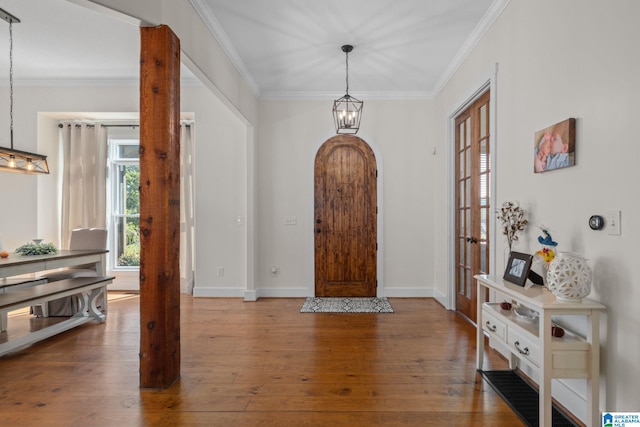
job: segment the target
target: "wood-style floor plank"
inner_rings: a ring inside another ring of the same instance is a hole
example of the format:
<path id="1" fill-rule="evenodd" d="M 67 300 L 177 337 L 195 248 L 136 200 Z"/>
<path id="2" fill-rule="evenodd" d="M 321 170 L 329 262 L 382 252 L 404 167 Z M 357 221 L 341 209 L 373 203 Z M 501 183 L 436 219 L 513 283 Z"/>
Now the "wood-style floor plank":
<path id="1" fill-rule="evenodd" d="M 2 425 L 75 426 L 341 426 L 522 426 L 521 421 L 481 378 L 475 370 L 475 328 L 458 315 L 445 310 L 433 299 L 391 299 L 395 314 L 325 314 L 299 313 L 303 299 L 263 299 L 256 302 L 244 302 L 239 299 L 207 299 L 182 296 L 181 307 L 181 379 L 166 390 L 139 390 L 139 298 L 134 296 L 111 301 L 106 324 L 90 323 L 0 359 L 0 417 Z M 12 318 L 14 334 L 33 327 L 34 320 L 23 315 L 22 320 Z M 508 363 L 488 348 L 489 368 L 506 369 Z"/>

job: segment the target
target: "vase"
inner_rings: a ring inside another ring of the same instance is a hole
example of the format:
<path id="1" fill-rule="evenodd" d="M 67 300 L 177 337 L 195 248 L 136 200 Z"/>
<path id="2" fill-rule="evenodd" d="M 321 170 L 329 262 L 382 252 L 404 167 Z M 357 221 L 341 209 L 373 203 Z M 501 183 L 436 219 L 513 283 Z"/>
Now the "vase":
<path id="1" fill-rule="evenodd" d="M 575 302 L 579 302 L 591 293 L 592 271 L 586 259 L 577 254 L 572 253 L 560 252 L 550 264 L 547 273 L 547 285 L 549 289 L 556 297 L 559 301 Z"/>

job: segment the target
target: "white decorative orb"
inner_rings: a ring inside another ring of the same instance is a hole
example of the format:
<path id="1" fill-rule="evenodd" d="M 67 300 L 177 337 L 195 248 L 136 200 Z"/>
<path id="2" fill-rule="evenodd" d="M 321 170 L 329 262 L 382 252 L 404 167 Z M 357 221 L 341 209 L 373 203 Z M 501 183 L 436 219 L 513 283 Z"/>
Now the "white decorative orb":
<path id="1" fill-rule="evenodd" d="M 592 271 L 587 262 L 586 259 L 576 254 L 560 252 L 550 264 L 547 273 L 547 284 L 550 291 L 561 301 L 578 302 L 590 294 L 592 281 Z"/>

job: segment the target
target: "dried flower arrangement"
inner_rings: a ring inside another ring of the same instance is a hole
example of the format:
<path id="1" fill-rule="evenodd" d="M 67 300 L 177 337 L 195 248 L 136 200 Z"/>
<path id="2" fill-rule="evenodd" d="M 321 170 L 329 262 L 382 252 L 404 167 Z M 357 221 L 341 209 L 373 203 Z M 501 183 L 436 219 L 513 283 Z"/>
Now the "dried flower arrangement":
<path id="1" fill-rule="evenodd" d="M 513 242 L 518 241 L 518 232 L 524 230 L 529 221 L 525 219 L 525 211 L 519 207 L 518 202 L 504 202 L 496 218 L 502 222 L 503 234 L 506 235 L 510 253 L 511 254 Z"/>

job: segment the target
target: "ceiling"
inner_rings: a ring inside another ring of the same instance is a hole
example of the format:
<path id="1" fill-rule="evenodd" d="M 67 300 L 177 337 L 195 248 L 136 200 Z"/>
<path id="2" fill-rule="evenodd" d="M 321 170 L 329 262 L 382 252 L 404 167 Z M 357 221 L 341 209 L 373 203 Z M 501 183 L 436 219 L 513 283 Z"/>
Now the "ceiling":
<path id="1" fill-rule="evenodd" d="M 333 98 L 343 95 L 345 90 L 345 55 L 340 48 L 342 44 L 352 44 L 355 48 L 349 56 L 349 91 L 354 97 L 416 99 L 433 97 L 479 38 L 502 10 L 507 0 L 351 0 L 190 0 L 255 94 L 263 99 L 284 98 Z M 135 25 L 64 0 L 0 0 L 0 7 L 22 20 L 13 26 L 14 50 L 14 85 L 44 82 L 50 84 L 111 84 L 115 81 L 137 83 L 139 56 L 139 32 Z M 0 82 L 7 85 L 9 70 L 9 25 L 0 20 Z M 189 79 L 194 77 L 183 66 L 183 75 Z"/>

